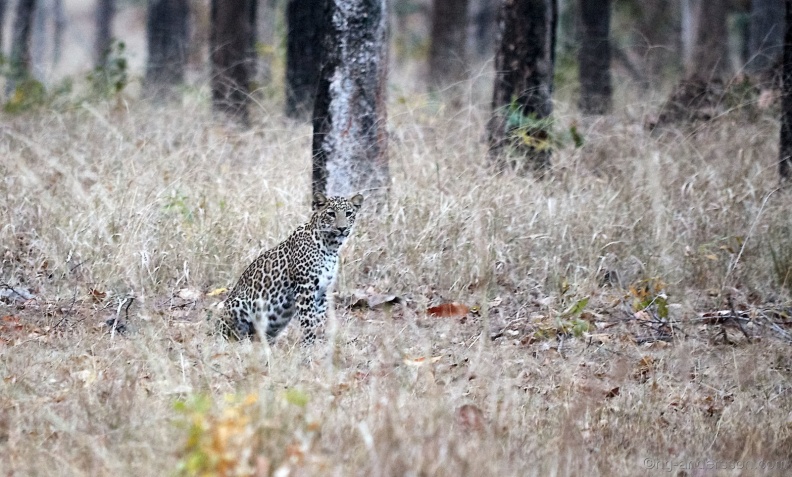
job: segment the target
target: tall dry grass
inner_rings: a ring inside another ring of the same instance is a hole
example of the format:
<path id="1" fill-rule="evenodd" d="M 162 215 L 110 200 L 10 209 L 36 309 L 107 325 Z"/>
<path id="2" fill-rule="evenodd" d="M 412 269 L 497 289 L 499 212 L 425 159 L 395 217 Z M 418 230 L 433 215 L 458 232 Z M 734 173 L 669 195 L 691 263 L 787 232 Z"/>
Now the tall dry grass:
<path id="1" fill-rule="evenodd" d="M 309 214 L 310 128 L 281 119 L 276 103 L 260 102 L 255 127 L 245 132 L 212 120 L 201 97 L 161 108 L 130 100 L 41 111 L 6 118 L 0 138 L 0 240 L 3 284 L 34 293 L 35 300 L 0 303 L 4 323 L 0 354 L 0 469 L 10 475 L 171 475 L 179 470 L 239 463 L 239 472 L 264 475 L 376 475 L 786 475 L 792 465 L 792 395 L 790 346 L 769 336 L 723 344 L 716 332 L 692 324 L 698 312 L 736 305 L 742 309 L 790 300 L 790 193 L 776 188 L 777 123 L 771 114 L 724 116 L 709 124 L 649 134 L 640 124 L 651 106 L 629 95 L 613 117 L 580 119 L 566 101 L 558 104 L 559 130 L 576 123 L 586 142 L 581 149 L 568 144 L 554 156 L 553 172 L 543 180 L 489 170 L 482 141 L 487 107 L 477 101 L 454 112 L 422 97 L 402 98 L 395 92 L 389 114 L 392 183 L 387 213 L 366 212 L 344 253 L 336 310 L 327 341 L 309 350 L 299 347 L 295 329 L 270 348 L 260 343 L 228 343 L 211 333 L 217 300 L 205 293 L 230 285 L 253 257 L 282 239 Z M 489 338 L 507 323 L 561 319 L 568 304 L 590 296 L 598 314 L 618 324 L 624 315 L 607 301 L 628 291 L 602 288 L 603 257 L 641 264 L 633 279 L 654 278 L 663 283 L 676 320 L 693 330 L 670 343 L 642 345 L 625 338 L 595 344 L 567 335 L 568 350 L 560 349 L 559 336 L 527 341 Z M 405 303 L 393 309 L 361 310 L 345 306 L 353 290 L 399 295 Z M 463 319 L 426 317 L 425 307 L 444 301 L 481 305 L 481 312 Z M 104 324 L 116 316 L 128 330 L 122 335 Z M 708 461 L 742 468 L 705 468 Z"/>

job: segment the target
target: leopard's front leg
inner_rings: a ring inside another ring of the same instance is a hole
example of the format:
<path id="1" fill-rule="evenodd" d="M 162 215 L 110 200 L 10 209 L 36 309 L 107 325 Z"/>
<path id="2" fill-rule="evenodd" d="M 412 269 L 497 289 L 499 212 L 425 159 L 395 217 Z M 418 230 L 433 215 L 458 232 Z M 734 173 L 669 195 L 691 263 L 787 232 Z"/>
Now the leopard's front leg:
<path id="1" fill-rule="evenodd" d="M 326 316 L 326 293 L 322 290 L 317 290 L 313 283 L 306 283 L 299 286 L 297 292 L 297 304 L 299 312 L 299 320 L 303 330 L 303 343 L 310 344 L 314 342 L 320 329 L 324 323 Z"/>

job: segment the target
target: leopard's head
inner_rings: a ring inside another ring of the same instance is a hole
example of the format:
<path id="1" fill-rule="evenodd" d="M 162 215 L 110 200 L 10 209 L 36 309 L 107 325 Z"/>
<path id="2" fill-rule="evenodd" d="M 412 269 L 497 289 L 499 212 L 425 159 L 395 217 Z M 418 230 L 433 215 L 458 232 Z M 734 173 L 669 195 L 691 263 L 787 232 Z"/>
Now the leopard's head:
<path id="1" fill-rule="evenodd" d="M 335 237 L 344 237 L 348 236 L 355 222 L 357 213 L 362 205 L 364 199 L 362 195 L 358 194 L 348 199 L 343 197 L 337 196 L 328 198 L 323 193 L 316 193 L 313 200 L 314 216 L 314 220 L 320 231 Z"/>

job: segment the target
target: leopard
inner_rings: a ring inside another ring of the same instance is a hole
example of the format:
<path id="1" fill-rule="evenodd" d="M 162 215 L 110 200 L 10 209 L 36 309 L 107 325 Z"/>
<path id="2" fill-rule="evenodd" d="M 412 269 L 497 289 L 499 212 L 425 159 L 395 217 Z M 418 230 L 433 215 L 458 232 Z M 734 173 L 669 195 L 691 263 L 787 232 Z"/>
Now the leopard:
<path id="1" fill-rule="evenodd" d="M 318 191 L 313 198 L 313 212 L 308 222 L 300 226 L 280 244 L 262 253 L 245 269 L 224 302 L 225 311 L 221 324 L 223 334 L 228 338 L 234 340 L 250 339 L 259 340 L 264 336 L 271 345 L 296 314 L 303 331 L 303 344 L 314 343 L 327 318 L 328 294 L 334 285 L 339 271 L 339 253 L 351 232 L 364 199 L 361 193 L 348 198 L 337 196 L 329 197 Z"/>

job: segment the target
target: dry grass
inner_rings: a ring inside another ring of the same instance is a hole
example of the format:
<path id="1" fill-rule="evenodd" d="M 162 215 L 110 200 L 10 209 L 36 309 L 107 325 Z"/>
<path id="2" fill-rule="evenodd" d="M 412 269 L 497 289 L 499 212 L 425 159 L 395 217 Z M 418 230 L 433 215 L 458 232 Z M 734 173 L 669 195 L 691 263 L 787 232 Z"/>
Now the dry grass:
<path id="1" fill-rule="evenodd" d="M 680 475 L 787 475 L 792 464 L 792 360 L 789 346 L 751 314 L 747 324 L 750 341 L 733 328 L 701 325 L 698 312 L 735 307 L 746 313 L 789 302 L 791 255 L 789 191 L 776 191 L 777 123 L 769 116 L 750 121 L 731 115 L 697 129 L 649 134 L 639 126 L 644 107 L 624 106 L 614 117 L 598 120 L 577 119 L 560 103 L 560 128 L 576 121 L 587 142 L 580 150 L 569 145 L 556 154 L 554 172 L 544 180 L 489 172 L 482 143 L 485 107 L 447 114 L 435 105 L 395 99 L 390 112 L 392 187 L 388 214 L 364 216 L 345 253 L 336 316 L 327 342 L 312 349 L 299 348 L 295 329 L 281 338 L 271 350 L 259 343 L 229 343 L 209 333 L 217 299 L 204 294 L 228 285 L 261 250 L 275 244 L 306 217 L 309 201 L 310 129 L 280 120 L 276 106 L 264 102 L 255 128 L 244 133 L 213 123 L 200 100 L 158 109 L 134 102 L 31 113 L 7 119 L 0 137 L 0 246 L 3 283 L 32 291 L 36 300 L 0 303 L 3 324 L 0 348 L 0 468 L 8 475 L 171 475 L 182 465 L 198 466 L 202 448 L 220 466 L 228 457 L 255 474 L 296 475 L 602 475 L 677 474 L 678 466 L 693 462 L 749 466 L 763 461 L 786 468 L 695 470 Z M 673 340 L 637 343 L 628 287 L 601 288 L 602 258 L 609 254 L 624 263 L 641 262 L 629 281 L 652 278 L 663 283 L 671 309 Z M 344 299 L 357 289 L 400 295 L 405 303 L 393 309 L 351 310 Z M 561 326 L 567 306 L 589 296 L 591 330 L 576 337 Z M 465 319 L 426 317 L 425 307 L 447 300 L 482 306 Z M 129 332 L 121 335 L 104 326 L 129 294 L 137 298 L 122 317 Z"/>

